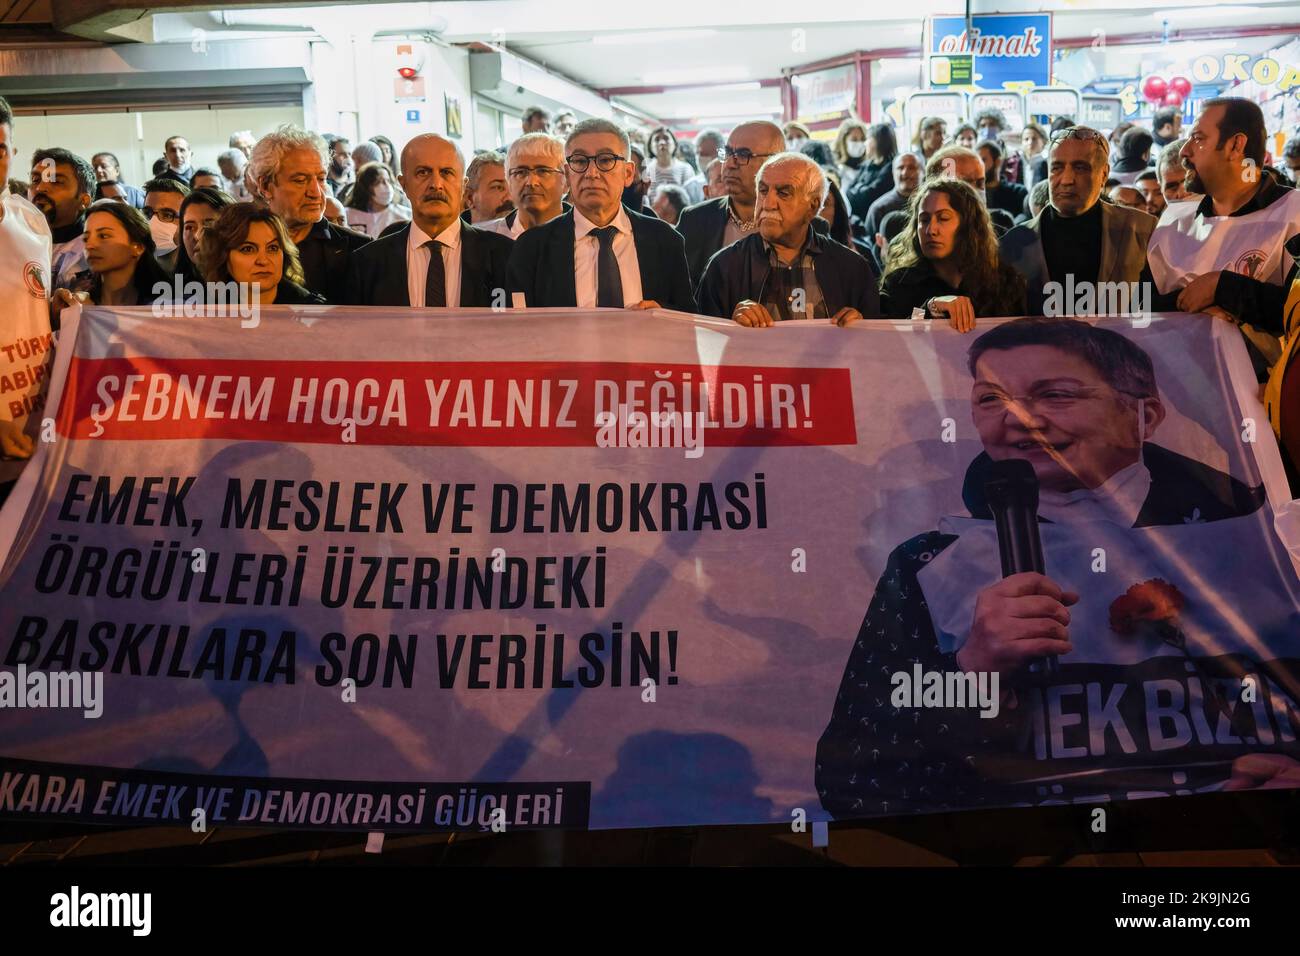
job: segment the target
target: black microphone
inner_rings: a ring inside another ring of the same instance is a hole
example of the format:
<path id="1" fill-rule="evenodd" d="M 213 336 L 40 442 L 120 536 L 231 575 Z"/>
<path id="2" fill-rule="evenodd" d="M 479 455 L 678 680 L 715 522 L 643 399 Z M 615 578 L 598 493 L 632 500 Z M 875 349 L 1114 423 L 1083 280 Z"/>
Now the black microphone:
<path id="1" fill-rule="evenodd" d="M 985 483 L 985 496 L 995 520 L 1003 578 L 1025 572 L 1046 573 L 1038 524 L 1039 484 L 1031 462 L 1025 459 L 1014 458 L 993 461 Z M 1049 655 L 1043 662 L 1048 672 L 1055 672 L 1058 666 L 1057 655 Z"/>
<path id="2" fill-rule="evenodd" d="M 985 496 L 995 519 L 1003 577 L 1024 572 L 1046 573 L 1037 519 L 1039 484 L 1031 462 L 1025 459 L 1014 458 L 993 461 L 985 485 Z"/>

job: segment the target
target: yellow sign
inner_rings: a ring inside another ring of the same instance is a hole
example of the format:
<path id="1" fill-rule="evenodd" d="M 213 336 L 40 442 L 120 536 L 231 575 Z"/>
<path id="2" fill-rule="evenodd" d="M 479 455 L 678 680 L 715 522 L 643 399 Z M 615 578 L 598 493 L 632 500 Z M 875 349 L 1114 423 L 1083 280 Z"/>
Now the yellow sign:
<path id="1" fill-rule="evenodd" d="M 1192 78 L 1199 83 L 1208 83 L 1217 81 L 1232 82 L 1246 82 L 1252 80 L 1262 86 L 1276 85 L 1279 91 L 1284 93 L 1300 86 L 1300 68 L 1293 65 L 1285 66 L 1272 57 L 1260 57 L 1252 61 L 1248 54 L 1226 54 L 1220 57 L 1205 55 L 1196 58 L 1191 65 Z"/>

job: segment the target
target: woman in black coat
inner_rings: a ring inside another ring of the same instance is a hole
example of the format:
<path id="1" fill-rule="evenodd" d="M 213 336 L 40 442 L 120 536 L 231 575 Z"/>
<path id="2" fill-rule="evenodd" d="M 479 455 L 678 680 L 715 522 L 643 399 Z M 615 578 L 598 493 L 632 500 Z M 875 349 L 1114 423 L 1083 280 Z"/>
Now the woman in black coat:
<path id="1" fill-rule="evenodd" d="M 908 225 L 890 242 L 888 263 L 881 281 L 881 306 L 885 317 L 909 318 L 915 309 L 923 309 L 926 318 L 945 318 L 958 332 L 972 331 L 976 317 L 1022 316 L 1025 311 L 1025 282 L 1018 272 L 999 260 L 998 246 L 986 207 L 970 186 L 958 180 L 930 180 L 923 183 L 909 206 Z"/>

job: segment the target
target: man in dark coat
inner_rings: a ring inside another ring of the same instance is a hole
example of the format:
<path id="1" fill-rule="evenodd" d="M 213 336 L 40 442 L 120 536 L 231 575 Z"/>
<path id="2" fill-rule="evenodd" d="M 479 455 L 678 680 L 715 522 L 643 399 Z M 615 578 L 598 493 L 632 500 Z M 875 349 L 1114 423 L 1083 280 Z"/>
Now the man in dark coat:
<path id="1" fill-rule="evenodd" d="M 766 327 L 777 321 L 806 318 L 833 319 L 839 326 L 880 314 L 878 295 L 870 269 L 862 256 L 815 230 L 812 224 L 824 200 L 826 180 L 818 164 L 802 154 L 784 153 L 768 160 L 760 170 L 757 189 L 758 232 L 713 255 L 697 290 L 701 314 L 732 319 L 745 326 Z"/>
<path id="2" fill-rule="evenodd" d="M 626 134 L 616 125 L 604 119 L 589 119 L 577 124 L 566 142 L 566 167 L 572 210 L 524 232 L 514 244 L 507 271 L 511 293 L 522 294 L 527 308 L 577 307 L 659 308 L 696 312 L 681 235 L 657 218 L 628 210 L 621 202 L 622 192 L 635 175 Z"/>

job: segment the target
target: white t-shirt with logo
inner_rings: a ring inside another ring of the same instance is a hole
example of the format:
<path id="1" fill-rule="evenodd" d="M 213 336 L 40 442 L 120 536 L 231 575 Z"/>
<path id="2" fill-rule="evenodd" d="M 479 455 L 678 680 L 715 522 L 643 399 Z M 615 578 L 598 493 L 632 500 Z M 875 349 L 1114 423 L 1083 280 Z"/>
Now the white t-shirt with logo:
<path id="1" fill-rule="evenodd" d="M 47 379 L 53 347 L 48 301 L 51 285 L 52 238 L 47 221 L 38 209 L 27 200 L 6 190 L 0 194 L 3 217 L 0 221 L 0 302 L 5 303 L 0 315 L 0 419 L 19 423 L 30 436 L 37 438 L 47 386 Z M 0 458 L 0 483 L 15 480 L 22 471 L 24 460 Z"/>

